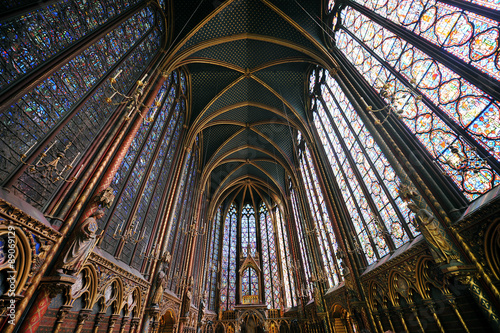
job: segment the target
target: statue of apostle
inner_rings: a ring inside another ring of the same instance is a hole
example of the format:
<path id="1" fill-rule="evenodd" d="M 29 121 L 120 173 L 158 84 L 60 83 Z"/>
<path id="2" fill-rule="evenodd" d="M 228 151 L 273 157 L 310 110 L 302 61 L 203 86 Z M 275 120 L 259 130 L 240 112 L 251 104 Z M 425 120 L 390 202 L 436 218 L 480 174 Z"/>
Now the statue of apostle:
<path id="1" fill-rule="evenodd" d="M 73 238 L 70 242 L 68 247 L 61 260 L 60 267 L 57 271 L 64 274 L 73 275 L 78 273 L 85 261 L 87 257 L 93 249 L 100 236 L 96 234 L 98 227 L 97 220 L 104 216 L 104 211 L 98 210 L 76 227 Z"/>

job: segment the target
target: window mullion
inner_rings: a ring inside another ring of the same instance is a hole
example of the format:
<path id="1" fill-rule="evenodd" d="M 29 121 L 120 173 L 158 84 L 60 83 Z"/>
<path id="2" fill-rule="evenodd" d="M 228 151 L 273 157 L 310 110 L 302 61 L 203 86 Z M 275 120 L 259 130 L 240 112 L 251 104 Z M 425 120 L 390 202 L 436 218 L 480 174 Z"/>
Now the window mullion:
<path id="1" fill-rule="evenodd" d="M 380 255 L 378 251 L 367 223 L 358 202 L 355 197 L 353 191 L 351 184 L 348 179 L 344 169 L 343 165 L 340 161 L 334 148 L 330 138 L 326 131 L 325 125 L 321 119 L 318 114 L 318 119 L 320 119 L 321 126 L 329 145 L 332 152 L 339 168 L 339 172 L 344 181 L 350 197 L 357 210 L 359 218 L 363 225 L 363 228 L 368 236 L 371 245 L 376 255 L 377 259 L 380 259 Z M 362 244 L 361 240 L 359 238 L 359 234 L 354 227 L 354 233 L 357 233 L 359 243 Z M 344 163 L 349 163 L 346 156 Z M 334 128 L 335 124 L 331 124 L 330 120 L 331 128 Z M 337 130 L 335 134 L 338 138 Z M 339 138 L 339 142 L 342 143 Z M 362 230 L 360 233 L 364 232 Z M 358 177 L 357 179 L 359 184 Z"/>

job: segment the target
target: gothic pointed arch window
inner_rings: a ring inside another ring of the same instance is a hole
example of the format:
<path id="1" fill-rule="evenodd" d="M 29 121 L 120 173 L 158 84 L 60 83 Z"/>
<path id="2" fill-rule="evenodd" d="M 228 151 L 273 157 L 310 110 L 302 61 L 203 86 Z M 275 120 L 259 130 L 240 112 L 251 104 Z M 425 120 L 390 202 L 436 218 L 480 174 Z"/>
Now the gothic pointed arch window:
<path id="1" fill-rule="evenodd" d="M 236 254 L 237 234 L 238 214 L 236 204 L 232 203 L 225 217 L 221 259 L 221 269 L 219 306 L 221 311 L 232 310 L 236 302 Z"/>
<path id="2" fill-rule="evenodd" d="M 500 69 L 498 60 L 499 48 L 498 40 L 500 32 L 497 12 L 500 7 L 498 2 L 470 0 L 466 3 L 429 0 L 423 1 L 410 0 L 384 1 L 355 0 L 350 2 L 340 13 L 336 10 L 330 14 L 333 22 L 335 44 L 352 67 L 379 93 L 384 88 L 397 98 L 396 104 L 400 120 L 432 160 L 453 183 L 469 202 L 500 184 L 500 104 Z M 411 88 L 423 97 L 420 102 L 413 94 L 404 94 Z"/>
<path id="3" fill-rule="evenodd" d="M 340 267 L 336 257 L 336 253 L 338 249 L 338 245 L 335 237 L 331 220 L 329 214 L 325 209 L 326 204 L 322 190 L 318 185 L 319 183 L 316 171 L 309 149 L 305 143 L 304 148 L 299 157 L 300 163 L 300 169 L 305 186 L 306 194 L 314 224 L 308 232 L 316 234 L 319 245 L 321 257 L 322 267 L 316 267 L 316 275 L 321 274 L 326 275 L 326 279 L 330 287 L 337 285 L 341 281 L 341 277 L 339 267 Z M 299 133 L 298 141 L 301 142 L 301 134 Z"/>
<path id="4" fill-rule="evenodd" d="M 241 252 L 243 257 L 245 257 L 249 254 L 254 257 L 255 257 L 257 250 L 257 231 L 256 226 L 255 211 L 251 204 L 246 204 L 243 208 L 241 214 Z M 247 253 L 249 248 L 250 252 L 251 253 Z"/>
<path id="5" fill-rule="evenodd" d="M 272 216 L 265 203 L 263 201 L 259 208 L 259 215 L 262 249 L 262 265 L 263 269 L 265 301 L 268 307 L 268 308 L 275 309 L 281 308 L 280 300 L 281 296 L 280 287 L 281 283 L 280 282 L 277 253 L 279 254 L 277 250 Z"/>
<path id="6" fill-rule="evenodd" d="M 369 265 L 416 236 L 417 232 L 409 221 L 411 217 L 410 212 L 399 196 L 398 189 L 401 182 L 399 178 L 337 82 L 332 78 L 326 70 L 322 70 L 317 81 L 314 73 L 310 79 L 311 92 L 316 110 L 313 115 L 314 124 L 333 172 L 336 181 L 354 228 L 354 232 L 365 254 Z"/>
<path id="7" fill-rule="evenodd" d="M 288 235 L 277 207 L 270 210 L 266 203 L 261 201 L 256 212 L 252 204 L 246 202 L 239 211 L 236 204 L 232 203 L 228 210 L 222 230 L 220 269 L 219 311 L 233 310 L 237 302 L 263 302 L 270 309 L 277 309 L 295 306 L 295 278 L 289 266 L 291 256 L 288 246 Z M 215 279 L 217 275 L 208 273 L 206 282 L 211 284 L 209 293 L 215 297 Z M 216 239 L 217 235 L 213 234 L 211 239 L 214 245 L 219 244 Z M 210 257 L 217 258 L 213 249 Z M 209 268 L 214 269 L 216 264 Z M 243 296 L 253 296 L 248 298 Z"/>
<path id="8" fill-rule="evenodd" d="M 0 59 L 5 66 L 1 75 L 0 90 L 15 89 L 21 80 L 37 80 L 32 89 L 13 102 L 2 114 L 0 146 L 0 179 L 3 185 L 12 179 L 13 187 L 25 196 L 25 200 L 40 209 L 45 209 L 48 202 L 64 182 L 52 182 L 39 173 L 28 170 L 17 176 L 16 171 L 22 164 L 21 157 L 25 153 L 25 159 L 34 159 L 35 163 L 46 153 L 46 160 L 53 160 L 66 147 L 65 156 L 77 165 L 84 155 L 78 152 L 87 151 L 113 114 L 118 106 L 102 102 L 113 93 L 106 82 L 106 78 L 122 73 L 116 78 L 116 85 L 121 92 L 129 91 L 146 69 L 159 50 L 165 28 L 161 21 L 156 25 L 158 12 L 154 7 L 147 6 L 137 7 L 134 2 L 112 2 L 104 1 L 90 2 L 82 7 L 72 1 L 62 1 L 52 2 L 38 10 L 2 22 L 2 31 L 10 37 L 2 40 Z M 96 35 L 96 42 L 88 46 L 82 41 L 82 37 L 92 33 L 107 24 L 111 19 L 121 23 L 106 33 Z M 75 52 L 73 57 L 62 59 L 57 58 L 68 47 Z M 88 21 L 76 19 L 80 12 L 86 9 L 95 15 L 80 15 Z M 109 11 L 102 11 L 102 5 L 109 6 Z M 76 175 L 78 170 L 73 170 L 71 174 Z M 41 153 L 34 155 L 41 148 Z"/>

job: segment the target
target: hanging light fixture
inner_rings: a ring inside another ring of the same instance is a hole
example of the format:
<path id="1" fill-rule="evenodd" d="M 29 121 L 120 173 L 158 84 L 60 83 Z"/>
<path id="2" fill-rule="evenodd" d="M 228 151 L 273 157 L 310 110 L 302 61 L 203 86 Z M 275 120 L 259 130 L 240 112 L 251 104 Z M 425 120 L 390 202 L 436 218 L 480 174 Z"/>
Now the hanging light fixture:
<path id="1" fill-rule="evenodd" d="M 70 163 L 66 155 L 68 150 L 72 146 L 72 142 L 70 141 L 65 145 L 63 150 L 57 152 L 52 160 L 48 161 L 44 159 L 48 156 L 48 152 L 59 142 L 56 139 L 40 156 L 39 160 L 34 164 L 30 164 L 24 161 L 36 144 L 36 143 L 28 149 L 25 153 L 21 155 L 20 160 L 22 163 L 28 166 L 28 172 L 34 174 L 38 174 L 41 179 L 50 181 L 51 183 L 55 183 L 61 180 L 65 182 L 71 183 L 75 181 L 81 172 L 83 165 L 81 165 L 76 175 L 70 178 L 68 178 L 71 169 L 73 169 L 74 165 L 81 153 L 79 151 Z M 81 130 L 76 136 L 80 135 Z"/>
<path id="2" fill-rule="evenodd" d="M 144 91 L 144 87 L 147 86 L 148 82 L 147 80 L 148 74 L 145 74 L 141 79 L 136 82 L 136 87 L 132 93 L 128 95 L 121 93 L 115 85 L 117 81 L 116 80 L 122 72 L 121 68 L 116 75 L 110 78 L 110 87 L 113 91 L 113 94 L 109 97 L 105 98 L 105 100 L 108 104 L 115 105 L 119 105 L 128 104 L 127 109 L 128 113 L 125 119 L 129 120 L 134 112 L 137 112 L 144 121 L 146 123 L 152 122 L 158 109 L 162 104 L 158 101 L 155 102 L 154 106 L 149 107 L 142 103 L 142 98 Z M 149 110 L 155 108 L 155 110 L 153 114 L 146 118 L 141 112 L 141 108 L 145 108 Z M 113 102 L 113 98 L 116 96 L 124 98 L 119 102 Z"/>

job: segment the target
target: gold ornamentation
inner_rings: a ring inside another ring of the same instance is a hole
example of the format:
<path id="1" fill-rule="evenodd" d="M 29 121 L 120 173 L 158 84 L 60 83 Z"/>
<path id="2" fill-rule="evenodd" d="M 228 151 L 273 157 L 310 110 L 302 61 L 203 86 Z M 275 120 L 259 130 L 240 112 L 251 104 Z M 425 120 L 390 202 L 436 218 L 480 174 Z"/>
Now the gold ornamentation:
<path id="1" fill-rule="evenodd" d="M 95 198 L 95 202 L 102 207 L 110 208 L 115 198 L 114 191 L 112 187 L 107 187 L 107 188 L 100 192 Z"/>
<path id="2" fill-rule="evenodd" d="M 23 211 L 14 206 L 10 203 L 0 198 L 0 215 L 28 229 L 32 232 L 36 234 L 47 238 L 54 242 L 56 242 L 62 235 L 56 230 L 51 227 L 46 225 L 27 214 Z"/>

